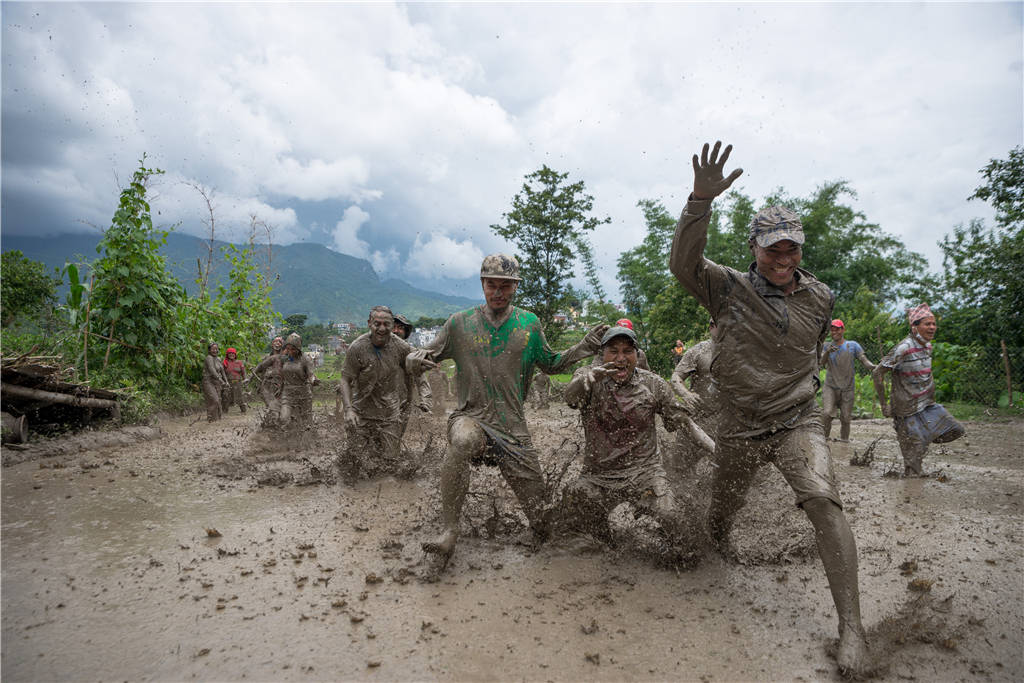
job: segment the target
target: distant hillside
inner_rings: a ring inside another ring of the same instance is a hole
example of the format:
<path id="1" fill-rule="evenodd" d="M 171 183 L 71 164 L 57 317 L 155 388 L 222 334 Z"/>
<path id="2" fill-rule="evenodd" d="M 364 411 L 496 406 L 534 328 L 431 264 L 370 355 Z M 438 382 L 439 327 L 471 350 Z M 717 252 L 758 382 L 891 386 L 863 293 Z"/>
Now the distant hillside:
<path id="1" fill-rule="evenodd" d="M 420 290 L 402 281 L 392 279 L 381 281 L 368 261 L 335 252 L 320 244 L 301 243 L 285 246 L 275 246 L 272 251 L 272 271 L 280 276 L 274 284 L 272 298 L 275 308 L 284 316 L 299 313 L 308 315 L 310 322 L 345 321 L 360 322 L 366 319 L 369 310 L 373 305 L 384 304 L 412 319 L 422 316 L 441 317 L 474 305 L 478 300 Z M 90 262 L 97 258 L 96 247 L 100 236 L 89 234 L 69 234 L 48 238 L 2 236 L 2 251 L 21 250 L 30 259 L 42 262 L 50 268 L 61 268 L 65 262 L 81 257 Z M 183 234 L 171 233 L 163 250 L 171 273 L 192 293 L 196 292 L 197 260 L 205 262 L 208 244 L 199 238 Z M 225 281 L 230 267 L 220 255 L 226 243 L 216 242 L 213 281 Z"/>

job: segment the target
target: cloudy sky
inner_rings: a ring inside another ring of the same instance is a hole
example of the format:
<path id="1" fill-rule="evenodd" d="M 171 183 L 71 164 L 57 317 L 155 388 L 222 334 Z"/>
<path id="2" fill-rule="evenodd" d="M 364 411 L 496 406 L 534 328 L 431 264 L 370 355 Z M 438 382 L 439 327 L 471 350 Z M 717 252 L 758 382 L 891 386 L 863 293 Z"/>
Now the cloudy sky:
<path id="1" fill-rule="evenodd" d="M 203 236 L 205 205 L 195 185 L 212 194 L 218 239 L 244 240 L 252 214 L 273 226 L 275 243 L 311 241 L 370 260 L 379 273 L 443 292 L 477 272 L 483 254 L 509 248 L 487 228 L 500 220 L 527 174 L 545 164 L 586 183 L 597 215 L 613 219 L 592 237 L 606 288 L 617 295 L 614 260 L 645 234 L 638 199 L 660 199 L 673 214 L 681 210 L 693 178 L 689 159 L 704 141 L 722 139 L 735 145 L 732 161 L 746 170 L 737 187 L 758 199 L 781 185 L 792 195 L 806 195 L 824 181 L 847 179 L 859 194 L 854 206 L 940 266 L 936 241 L 960 222 L 992 216 L 986 204 L 965 201 L 979 182 L 978 169 L 1022 142 L 1022 3 L 820 4 L 394 4 L 2 3 L 2 234 L 56 234 L 108 225 L 120 190 L 145 152 L 148 165 L 165 169 L 152 201 L 161 225 Z"/>

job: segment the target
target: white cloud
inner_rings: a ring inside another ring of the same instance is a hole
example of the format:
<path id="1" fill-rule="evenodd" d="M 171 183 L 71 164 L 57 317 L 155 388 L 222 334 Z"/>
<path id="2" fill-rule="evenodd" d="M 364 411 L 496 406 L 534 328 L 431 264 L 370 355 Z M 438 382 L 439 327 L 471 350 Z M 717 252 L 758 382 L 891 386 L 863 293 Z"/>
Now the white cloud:
<path id="1" fill-rule="evenodd" d="M 458 279 L 470 277 L 478 273 L 484 256 L 483 252 L 468 238 L 460 242 L 440 232 L 431 232 L 425 242 L 421 234 L 417 235 L 405 265 L 405 270 L 426 278 L 444 278 Z"/>
<path id="2" fill-rule="evenodd" d="M 370 258 L 370 245 L 358 237 L 358 231 L 370 218 L 369 214 L 358 206 L 354 205 L 346 209 L 341 220 L 336 223 L 333 232 L 333 241 L 332 248 L 338 252 L 362 258 Z"/>

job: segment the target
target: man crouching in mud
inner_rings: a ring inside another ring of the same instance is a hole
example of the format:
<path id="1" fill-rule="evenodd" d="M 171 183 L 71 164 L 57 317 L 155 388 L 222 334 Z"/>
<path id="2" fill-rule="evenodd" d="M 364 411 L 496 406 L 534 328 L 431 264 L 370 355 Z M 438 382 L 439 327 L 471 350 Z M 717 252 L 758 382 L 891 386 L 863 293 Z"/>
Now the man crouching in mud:
<path id="1" fill-rule="evenodd" d="M 441 472 L 442 523 L 445 531 L 435 540 L 422 544 L 425 551 L 439 555 L 444 567 L 454 550 L 459 533 L 460 515 L 470 483 L 470 464 L 496 465 L 516 496 L 530 524 L 536 542 L 546 539 L 549 525 L 543 510 L 547 497 L 547 489 L 525 419 L 524 405 L 535 365 L 547 374 L 556 374 L 596 352 L 607 325 L 595 325 L 581 342 L 561 354 L 550 350 L 536 314 L 511 305 L 520 281 L 518 261 L 501 253 L 485 257 L 481 269 L 481 281 L 486 304 L 452 315 L 429 347 L 409 354 L 408 364 L 419 356 L 437 362 L 450 358 L 456 362 L 457 406 L 449 418 L 447 431 L 449 444 Z"/>
<path id="2" fill-rule="evenodd" d="M 770 207 L 757 212 L 751 225 L 749 245 L 755 261 L 745 273 L 714 263 L 704 257 L 712 200 L 727 189 L 742 172 L 740 168 L 723 178 L 723 169 L 733 147 L 727 146 L 719 159 L 720 142 L 716 142 L 709 156 L 709 145 L 692 158 L 695 185 L 675 230 L 669 268 L 682 285 L 709 311 L 719 328 L 711 371 L 718 385 L 721 410 L 708 519 L 710 533 L 721 548 L 726 545 L 734 514 L 745 504 L 745 495 L 760 464 L 772 461 L 793 489 L 797 500 L 815 528 L 818 549 L 839 616 L 839 644 L 836 663 L 845 675 L 862 675 L 868 667 L 867 645 L 860 615 L 856 545 L 838 494 L 815 397 L 818 387 L 818 360 L 832 315 L 834 294 L 808 271 L 799 268 L 804 234 L 798 215 L 785 207 Z"/>
<path id="3" fill-rule="evenodd" d="M 669 539 L 675 541 L 677 532 L 675 499 L 662 463 L 656 430 L 655 415 L 660 414 L 667 430 L 672 431 L 685 426 L 686 417 L 682 404 L 676 400 L 670 385 L 656 374 L 638 367 L 638 345 L 635 333 L 627 327 L 613 327 L 603 335 L 600 355 L 603 365 L 589 365 L 577 370 L 564 392 L 567 405 L 581 410 L 585 439 L 584 467 L 580 476 L 568 486 L 563 496 L 563 505 L 575 525 L 598 536 L 607 535 L 607 516 L 618 503 L 631 502 L 650 511 L 659 522 Z M 688 548 L 696 553 L 700 548 Z"/>

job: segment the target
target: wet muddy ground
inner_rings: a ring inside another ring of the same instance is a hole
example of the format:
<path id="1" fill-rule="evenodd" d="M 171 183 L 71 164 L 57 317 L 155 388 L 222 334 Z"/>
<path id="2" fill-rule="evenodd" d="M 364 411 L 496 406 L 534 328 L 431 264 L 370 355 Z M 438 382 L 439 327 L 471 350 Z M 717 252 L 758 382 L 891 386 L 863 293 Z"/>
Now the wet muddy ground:
<path id="1" fill-rule="evenodd" d="M 475 470 L 460 547 L 443 575 L 435 575 L 419 544 L 437 532 L 438 468 L 444 445 L 443 415 L 416 415 L 405 440 L 420 469 L 409 479 L 388 478 L 349 485 L 341 481 L 334 461 L 344 454 L 344 436 L 320 407 L 316 430 L 288 446 L 257 431 L 258 410 L 210 424 L 191 417 L 163 419 L 158 433 L 78 438 L 5 453 L 2 480 L 2 673 L 3 680 L 583 680 L 834 680 L 835 614 L 808 524 L 779 474 L 765 467 L 736 524 L 730 561 L 711 553 L 695 570 L 677 570 L 626 542 L 611 549 L 590 538 L 561 536 L 535 552 L 515 542 L 523 521 L 494 469 Z M 882 680 L 1024 680 L 1023 420 L 968 424 L 967 438 L 931 450 L 925 462 L 929 478 L 908 480 L 885 475 L 897 468 L 898 452 L 891 426 L 883 420 L 854 422 L 852 444 L 832 444 L 838 477 L 858 546 L 864 619 Z M 573 477 L 580 438 L 576 413 L 558 404 L 530 414 L 531 428 L 552 479 Z M 847 464 L 878 438 L 869 467 Z"/>

